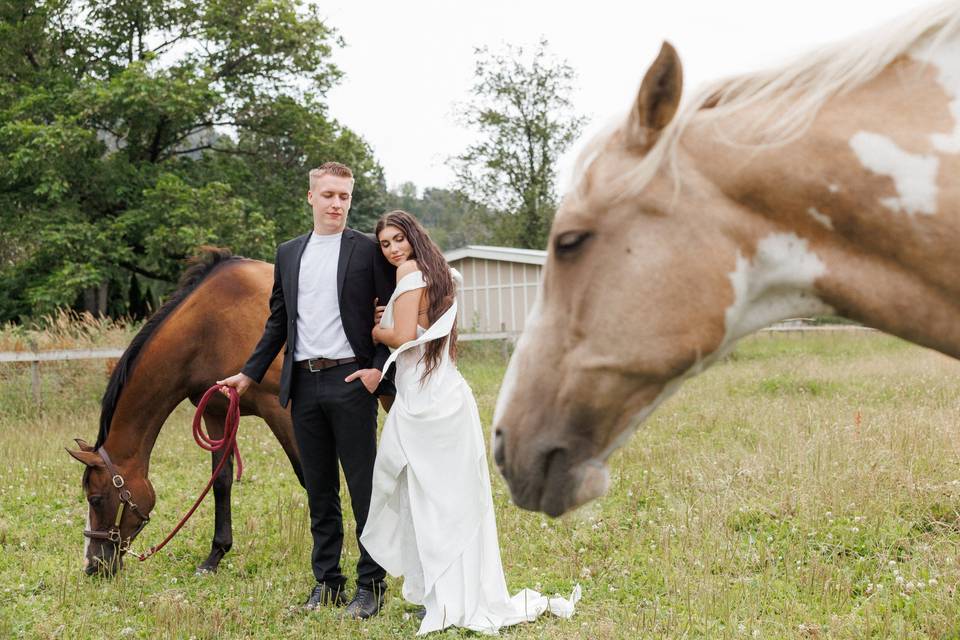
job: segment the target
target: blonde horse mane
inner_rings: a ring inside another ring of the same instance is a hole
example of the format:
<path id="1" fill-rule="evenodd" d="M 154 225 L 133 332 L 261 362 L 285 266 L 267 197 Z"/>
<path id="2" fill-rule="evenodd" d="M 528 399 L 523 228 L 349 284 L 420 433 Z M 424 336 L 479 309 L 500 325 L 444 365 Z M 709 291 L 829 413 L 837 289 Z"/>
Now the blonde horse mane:
<path id="1" fill-rule="evenodd" d="M 754 107 L 760 108 L 759 117 L 751 117 L 736 130 L 721 133 L 716 127 L 717 135 L 728 144 L 755 147 L 786 144 L 803 135 L 827 100 L 856 88 L 872 79 L 897 58 L 914 50 L 923 57 L 944 42 L 949 41 L 960 33 L 960 1 L 950 0 L 920 10 L 879 27 L 804 55 L 781 67 L 714 81 L 702 87 L 661 133 L 656 143 L 642 159 L 618 178 L 616 188 L 622 197 L 642 190 L 665 163 L 669 163 L 677 182 L 676 151 L 680 138 L 693 121 L 730 124 L 729 116 Z M 616 144 L 622 135 L 624 119 L 591 139 L 578 158 L 574 175 L 582 177 L 599 152 Z M 739 135 L 750 141 L 737 141 Z"/>

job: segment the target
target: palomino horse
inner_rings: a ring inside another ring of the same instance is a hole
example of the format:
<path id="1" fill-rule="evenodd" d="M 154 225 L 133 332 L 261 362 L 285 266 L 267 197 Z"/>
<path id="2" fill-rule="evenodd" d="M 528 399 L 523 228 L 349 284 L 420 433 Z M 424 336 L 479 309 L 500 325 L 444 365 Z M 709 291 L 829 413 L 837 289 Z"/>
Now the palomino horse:
<path id="1" fill-rule="evenodd" d="M 510 363 L 495 411 L 493 453 L 518 506 L 557 516 L 602 494 L 609 483 L 605 460 L 653 410 L 690 377 L 707 368 L 746 335 L 785 317 L 837 314 L 960 358 L 960 35 L 960 4 L 955 1 L 916 13 L 888 27 L 805 57 L 790 66 L 714 84 L 680 111 L 681 64 L 668 43 L 647 72 L 627 120 L 598 138 L 582 157 L 575 187 L 566 196 L 553 222 L 540 299 Z"/>
<path id="2" fill-rule="evenodd" d="M 149 320 L 129 345 L 113 372 L 103 398 L 99 434 L 93 447 L 78 439 L 80 450 L 68 452 L 86 465 L 82 483 L 89 504 L 84 561 L 86 573 L 113 573 L 119 568 L 125 551 L 148 519 L 157 497 L 148 478 L 150 454 L 165 419 L 182 400 L 189 398 L 195 405 L 213 382 L 239 370 L 261 334 L 268 312 L 268 301 L 273 281 L 273 266 L 266 263 L 234 257 L 224 250 L 207 249 L 204 258 L 186 271 L 177 291 Z M 279 357 L 260 385 L 253 385 L 241 399 L 241 414 L 260 416 L 275 434 L 302 484 L 302 473 L 289 415 L 278 403 L 280 364 Z M 215 528 L 210 554 L 197 571 L 215 571 L 222 557 L 232 546 L 231 506 L 232 460 L 228 460 L 214 484 Z M 222 437 L 228 402 L 219 395 L 207 405 L 203 418 L 209 433 L 216 438 Z M 214 454 L 213 467 L 217 466 L 220 454 Z"/>

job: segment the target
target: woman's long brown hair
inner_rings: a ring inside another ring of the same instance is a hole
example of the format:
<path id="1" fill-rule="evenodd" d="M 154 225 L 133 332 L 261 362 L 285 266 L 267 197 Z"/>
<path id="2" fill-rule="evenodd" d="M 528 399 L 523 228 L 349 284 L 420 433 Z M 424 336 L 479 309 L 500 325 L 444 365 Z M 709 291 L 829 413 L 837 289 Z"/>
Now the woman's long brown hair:
<path id="1" fill-rule="evenodd" d="M 408 212 L 401 210 L 395 210 L 384 214 L 378 221 L 374 232 L 379 244 L 379 234 L 386 226 L 392 226 L 401 230 L 414 250 L 411 259 L 416 260 L 427 286 L 428 305 L 427 314 L 431 327 L 453 303 L 456 295 L 455 286 L 449 267 L 439 247 L 433 242 L 425 228 Z M 425 371 L 421 379 L 421 383 L 435 370 L 441 360 L 443 340 L 434 340 L 427 343 L 422 360 L 425 365 Z M 448 340 L 450 358 L 456 358 L 457 326 L 455 321 Z"/>

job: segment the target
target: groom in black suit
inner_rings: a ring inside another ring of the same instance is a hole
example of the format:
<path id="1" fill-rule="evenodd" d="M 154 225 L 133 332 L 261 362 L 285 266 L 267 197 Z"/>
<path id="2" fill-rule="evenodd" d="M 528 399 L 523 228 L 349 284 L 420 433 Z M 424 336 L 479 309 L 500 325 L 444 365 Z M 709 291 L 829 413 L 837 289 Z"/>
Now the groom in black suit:
<path id="1" fill-rule="evenodd" d="M 324 604 L 345 604 L 345 579 L 340 567 L 343 527 L 339 495 L 338 457 L 342 464 L 356 521 L 358 545 L 369 508 L 376 446 L 377 395 L 394 395 L 392 383 L 380 383 L 380 372 L 389 354 L 385 345 L 374 345 L 371 335 L 376 300 L 386 301 L 392 293 L 394 280 L 377 244 L 367 236 L 346 227 L 354 180 L 350 168 L 330 161 L 310 172 L 310 190 L 307 197 L 313 211 L 314 231 L 279 245 L 276 256 L 269 315 L 262 337 L 240 373 L 220 382 L 242 393 L 254 382 L 260 382 L 281 348 L 285 346 L 278 402 L 284 407 L 291 399 L 293 427 L 301 458 L 309 505 L 313 541 L 312 566 L 317 583 L 304 606 L 310 610 Z M 347 616 L 364 618 L 377 614 L 382 606 L 385 572 L 360 545 L 357 592 L 347 607 Z"/>

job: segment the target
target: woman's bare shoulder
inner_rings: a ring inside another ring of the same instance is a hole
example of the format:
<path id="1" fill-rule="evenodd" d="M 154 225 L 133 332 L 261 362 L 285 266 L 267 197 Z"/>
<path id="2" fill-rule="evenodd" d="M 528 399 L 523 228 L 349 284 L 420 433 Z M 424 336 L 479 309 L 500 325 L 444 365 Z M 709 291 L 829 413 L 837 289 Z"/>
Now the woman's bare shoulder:
<path id="1" fill-rule="evenodd" d="M 411 259 L 406 261 L 399 265 L 396 274 L 398 282 L 402 277 L 419 270 L 419 267 L 415 260 Z"/>

